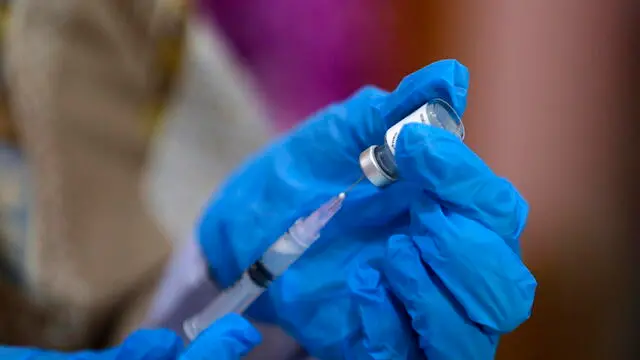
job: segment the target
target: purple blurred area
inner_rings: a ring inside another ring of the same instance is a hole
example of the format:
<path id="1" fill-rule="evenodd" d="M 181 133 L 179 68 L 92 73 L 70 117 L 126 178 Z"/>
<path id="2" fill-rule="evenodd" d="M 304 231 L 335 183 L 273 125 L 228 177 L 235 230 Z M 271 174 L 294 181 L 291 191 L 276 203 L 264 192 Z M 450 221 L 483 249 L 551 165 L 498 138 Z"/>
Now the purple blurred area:
<path id="1" fill-rule="evenodd" d="M 262 2 L 223 0 L 199 0 L 202 11 L 216 22 L 228 39 L 230 45 L 238 57 L 255 77 L 262 95 L 270 111 L 270 117 L 278 129 L 287 129 L 301 119 L 329 103 L 345 98 L 362 85 L 377 80 L 393 58 L 390 51 L 393 31 L 391 15 L 393 8 L 385 2 L 375 2 L 364 0 L 309 0 L 305 1 L 277 0 Z"/>

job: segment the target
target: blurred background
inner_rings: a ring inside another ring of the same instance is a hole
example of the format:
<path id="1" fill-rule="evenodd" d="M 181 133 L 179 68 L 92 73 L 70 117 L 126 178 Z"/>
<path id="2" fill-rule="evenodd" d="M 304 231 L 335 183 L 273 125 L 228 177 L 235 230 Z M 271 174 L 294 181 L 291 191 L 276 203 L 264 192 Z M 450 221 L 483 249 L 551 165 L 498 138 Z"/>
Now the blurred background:
<path id="1" fill-rule="evenodd" d="M 638 275 L 636 234 L 639 214 L 637 184 L 638 86 L 640 3 L 628 0 L 446 1 L 404 0 L 389 2 L 355 0 L 327 1 L 275 0 L 250 4 L 245 1 L 201 0 L 191 9 L 213 27 L 229 62 L 261 105 L 260 116 L 275 132 L 283 132 L 323 106 L 341 100 L 366 83 L 392 90 L 402 77 L 435 60 L 455 57 L 470 68 L 471 80 L 468 109 L 464 118 L 467 129 L 467 142 L 499 174 L 512 180 L 531 205 L 530 221 L 522 239 L 524 259 L 538 279 L 539 287 L 532 319 L 502 341 L 498 359 L 586 359 L 638 358 L 632 345 L 638 329 Z M 4 226 L 5 290 L 0 290 L 1 312 L 33 301 L 29 320 L 6 320 L 0 327 L 0 343 L 33 343 L 16 330 L 21 324 L 46 321 L 35 287 L 60 281 L 39 278 L 41 265 L 24 265 L 42 258 L 30 256 L 23 224 L 28 209 L 23 180 L 26 167 L 48 169 L 42 137 L 30 133 L 41 113 L 29 101 L 29 78 L 17 75 L 3 88 L 5 101 L 14 107 L 0 119 L 0 156 L 5 159 L 0 172 L 1 201 L 0 226 Z M 140 176 L 124 187 L 133 194 L 142 178 L 145 148 L 154 146 L 152 140 L 123 133 L 124 125 L 114 134 L 128 139 L 125 144 L 141 143 L 134 149 L 124 146 L 134 159 L 126 167 Z M 36 41 L 45 21 L 23 15 L 23 25 L 14 25 L 13 43 Z M 163 33 L 180 34 L 181 22 L 170 16 L 152 16 L 114 0 L 154 30 L 156 22 L 169 24 Z M 148 81 L 141 75 L 131 98 L 148 101 L 150 89 L 172 87 L 171 81 Z M 78 26 L 61 29 L 59 34 L 72 44 L 87 25 L 78 20 Z M 14 45 L 15 59 L 41 50 Z M 139 58 L 155 56 L 150 44 L 135 48 Z M 69 0 L 50 0 L 73 3 L 81 14 L 91 14 L 89 6 Z M 55 10 L 33 3 L 23 8 L 35 13 Z M 138 65 L 121 61 L 129 80 Z M 186 231 L 177 225 L 167 231 L 175 239 Z M 87 322 L 106 323 L 102 309 Z M 36 202 L 58 201 L 41 190 Z M 120 58 L 127 44 L 100 50 L 118 52 Z M 148 268 L 134 271 L 147 275 L 158 264 L 151 260 Z M 50 132 L 60 134 L 74 124 L 66 123 Z M 122 23 L 114 22 L 108 25 L 119 35 Z M 55 148 L 65 138 L 61 134 L 47 149 Z M 158 217 L 169 223 L 170 213 L 159 211 Z M 146 67 L 160 72 L 167 69 L 155 63 Z M 108 111 L 101 120 L 108 124 L 113 113 Z M 121 237 L 141 236 L 138 229 Z M 159 34 L 148 42 L 158 44 Z M 69 58 L 80 55 L 69 49 Z M 169 250 L 157 256 L 165 260 Z M 224 160 L 230 168 L 236 161 Z M 258 145 L 260 139 L 246 141 Z M 73 229 L 59 234 L 75 234 Z M 70 168 L 71 162 L 58 168 Z"/>

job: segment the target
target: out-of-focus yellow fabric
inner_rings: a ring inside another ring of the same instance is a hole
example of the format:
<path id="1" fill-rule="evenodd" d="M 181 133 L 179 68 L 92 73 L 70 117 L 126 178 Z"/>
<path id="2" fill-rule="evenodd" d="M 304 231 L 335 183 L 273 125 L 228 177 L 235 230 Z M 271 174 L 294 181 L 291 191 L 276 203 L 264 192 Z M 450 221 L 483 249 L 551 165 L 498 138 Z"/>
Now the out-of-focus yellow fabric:
<path id="1" fill-rule="evenodd" d="M 157 16 L 154 20 L 153 25 L 166 19 L 169 24 L 165 24 L 158 26 L 151 26 L 161 32 L 157 49 L 157 63 L 159 68 L 160 78 L 159 84 L 156 90 L 156 96 L 150 104 L 146 114 L 143 114 L 143 119 L 147 119 L 150 133 L 152 136 L 162 120 L 165 109 L 173 91 L 183 61 L 184 53 L 186 24 L 188 16 L 193 10 L 192 5 L 189 0 L 159 0 L 156 9 Z"/>
<path id="2" fill-rule="evenodd" d="M 128 2 L 69 0 L 49 1 L 22 0 L 11 3 L 4 39 L 2 59 L 6 79 L 2 97 L 12 115 L 0 121 L 4 138 L 17 140 L 14 158 L 1 170 L 6 181 L 13 174 L 29 177 L 17 182 L 21 188 L 3 192 L 30 194 L 25 197 L 11 196 L 21 202 L 0 210 L 0 216 L 27 209 L 23 223 L 11 222 L 8 227 L 20 227 L 20 231 L 6 231 L 3 242 L 3 259 L 10 270 L 12 285 L 3 280 L 2 292 L 13 292 L 4 298 L 23 302 L 23 311 L 17 313 L 7 306 L 0 309 L 1 323 L 12 324 L 8 337 L 0 342 L 66 349 L 94 347 L 112 336 L 117 338 L 136 328 L 142 319 L 170 251 L 169 243 L 145 208 L 140 195 L 141 179 L 149 145 L 152 124 L 157 122 L 164 104 L 170 96 L 179 69 L 187 8 L 158 0 Z M 0 181 L 0 187 L 16 186 L 16 182 Z"/>

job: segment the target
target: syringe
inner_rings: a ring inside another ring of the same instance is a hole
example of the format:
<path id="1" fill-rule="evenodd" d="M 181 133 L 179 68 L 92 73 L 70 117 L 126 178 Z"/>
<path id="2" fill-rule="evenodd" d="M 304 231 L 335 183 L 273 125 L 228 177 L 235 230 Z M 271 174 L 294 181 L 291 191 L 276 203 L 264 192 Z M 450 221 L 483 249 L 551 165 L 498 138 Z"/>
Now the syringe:
<path id="1" fill-rule="evenodd" d="M 318 239 L 322 229 L 340 209 L 347 193 L 342 192 L 325 203 L 307 217 L 298 219 L 262 256 L 259 260 L 252 264 L 242 275 L 239 281 L 224 291 L 202 311 L 184 322 L 183 327 L 188 339 L 192 340 L 218 319 L 229 313 L 242 313 L 266 290 L 273 280 L 280 276 L 293 263 Z"/>

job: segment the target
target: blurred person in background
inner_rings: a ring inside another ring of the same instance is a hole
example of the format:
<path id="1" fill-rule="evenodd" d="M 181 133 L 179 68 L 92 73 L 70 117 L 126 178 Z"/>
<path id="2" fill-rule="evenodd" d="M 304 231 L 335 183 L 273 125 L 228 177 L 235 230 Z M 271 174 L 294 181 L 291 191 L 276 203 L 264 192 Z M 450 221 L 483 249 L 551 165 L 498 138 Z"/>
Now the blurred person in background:
<path id="1" fill-rule="evenodd" d="M 6 342 L 64 349 L 99 346 L 121 339 L 140 325 L 171 251 L 170 240 L 183 237 L 192 230 L 175 229 L 175 224 L 192 223 L 217 182 L 250 152 L 263 144 L 269 135 L 255 107 L 247 107 L 249 90 L 242 90 L 246 82 L 223 50 L 218 36 L 201 23 L 193 24 L 187 38 L 187 8 L 178 3 L 162 1 L 90 2 L 71 0 L 44 2 L 27 0 L 12 3 L 5 33 L 4 59 L 6 84 L 3 99 L 10 110 L 2 117 L 5 131 L 2 176 L 2 225 L 3 285 L 12 305 L 3 308 L 0 329 Z M 179 191 L 171 204 L 178 209 L 166 224 L 163 198 L 151 197 L 150 207 L 167 230 L 162 232 L 144 203 L 141 188 L 147 166 L 151 177 L 164 186 L 164 169 L 177 170 L 169 180 L 181 179 L 179 183 L 161 190 L 192 189 Z M 152 165 L 156 158 L 164 159 L 162 149 L 155 158 L 154 134 L 181 158 L 178 169 Z M 206 166 L 195 169 L 189 161 L 195 161 L 206 156 Z M 179 76 L 188 87 L 176 81 L 179 68 L 192 70 Z M 195 103 L 182 106 L 184 97 Z M 185 56 L 188 38 L 191 53 Z M 221 121 L 199 121 L 213 117 Z M 188 115 L 178 113 L 189 107 Z M 18 306 L 22 311 L 7 311 Z M 169 92 L 176 93 L 173 103 Z M 167 133 L 173 137 L 164 142 Z"/>
<path id="2" fill-rule="evenodd" d="M 13 4 L 6 49 L 9 110 L 4 124 L 17 178 L 2 183 L 17 187 L 7 194 L 26 194 L 6 202 L 2 217 L 17 208 L 26 220 L 8 224 L 3 243 L 9 283 L 3 282 L 24 312 L 4 313 L 11 343 L 69 350 L 126 342 L 111 351 L 91 354 L 97 358 L 176 358 L 182 351 L 176 336 L 164 331 L 130 333 L 142 324 L 172 328 L 184 309 L 193 313 L 199 306 L 177 296 L 200 290 L 205 272 L 180 266 L 204 246 L 206 260 L 220 285 L 227 287 L 245 262 L 277 235 L 278 227 L 246 223 L 267 211 L 282 213 L 283 224 L 314 201 L 347 185 L 353 172 L 338 173 L 312 155 L 314 138 L 328 136 L 329 144 L 356 149 L 364 139 L 334 138 L 330 127 L 335 119 L 343 119 L 340 134 L 353 134 L 367 139 L 381 138 L 382 120 L 392 122 L 431 97 L 446 96 L 460 112 L 465 111 L 467 79 L 464 67 L 452 61 L 421 70 L 390 94 L 368 88 L 341 104 L 323 110 L 302 127 L 240 169 L 205 210 L 196 241 L 190 240 L 193 224 L 211 191 L 243 158 L 265 142 L 264 113 L 252 98 L 249 82 L 233 64 L 212 25 L 199 21 L 179 4 L 161 1 L 117 2 L 91 2 L 72 0 L 49 2 L 23 0 Z M 465 265 L 478 265 L 471 273 L 459 272 L 455 260 L 476 250 L 452 247 L 451 261 L 433 267 L 437 273 L 394 283 L 417 281 L 416 287 L 387 289 L 375 284 L 380 275 L 399 278 L 424 272 L 416 247 L 427 253 L 437 250 L 424 248 L 432 239 L 395 238 L 392 254 L 401 256 L 384 269 L 368 268 L 369 262 L 385 261 L 386 239 L 358 250 L 361 228 L 342 243 L 353 247 L 334 251 L 335 260 L 315 254 L 337 277 L 330 282 L 306 274 L 311 297 L 283 303 L 282 282 L 254 308 L 254 315 L 264 322 L 282 326 L 313 354 L 327 359 L 354 356 L 408 357 L 422 352 L 432 359 L 493 357 L 499 334 L 512 330 L 529 315 L 535 282 L 519 259 L 517 239 L 526 220 L 526 205 L 509 183 L 496 177 L 459 142 L 442 149 L 458 154 L 451 159 L 466 170 L 486 186 L 485 196 L 509 195 L 502 201 L 469 202 L 468 187 L 454 190 L 430 175 L 423 163 L 407 160 L 407 169 L 414 167 L 415 177 L 438 182 L 435 192 L 453 207 L 452 231 L 442 231 L 440 242 L 480 246 L 503 262 L 498 270 L 476 258 Z M 238 358 L 260 340 L 242 318 L 231 316 L 207 331 L 209 341 L 196 341 L 192 347 L 213 356 L 223 353 Z M 307 356 L 293 340 L 286 338 L 276 326 L 258 325 L 266 341 L 254 356 L 286 359 Z M 381 208 L 397 207 L 400 213 L 409 212 L 406 195 L 396 200 L 362 190 Z M 378 302 L 333 292 L 337 284 L 355 293 L 380 292 Z M 258 191 L 268 184 L 280 184 L 288 199 L 269 200 L 275 194 Z M 408 155 L 421 156 L 419 139 L 406 134 Z M 308 162 L 318 161 L 324 173 L 295 173 Z M 146 108 L 158 124 L 153 138 L 144 122 Z M 181 249 L 163 277 L 172 241 Z M 47 356 L 47 352 L 9 348 L 17 356 Z M 329 294 L 340 309 L 320 306 Z M 216 289 L 207 289 L 196 297 L 209 301 Z M 219 231 L 250 231 L 226 238 Z M 430 276 L 445 277 L 445 284 L 432 284 Z M 320 187 L 313 181 L 324 176 L 331 181 Z M 392 290 L 404 310 L 387 298 Z M 345 327 L 336 332 L 332 327 L 339 318 Z M 395 336 L 389 336 L 388 324 L 396 322 Z M 421 322 L 425 312 L 434 316 L 428 324 Z M 355 274 L 342 267 L 350 258 Z M 440 292 L 453 288 L 454 301 Z M 383 222 L 392 234 L 401 230 Z M 461 306 L 468 312 L 459 314 L 454 306 Z M 280 159 L 294 159 L 294 163 L 282 164 Z M 296 139 L 309 140 L 301 148 Z M 403 316 L 415 318 L 409 325 Z M 384 117 L 375 118 L 373 108 Z M 353 300 L 360 310 L 354 314 Z"/>

